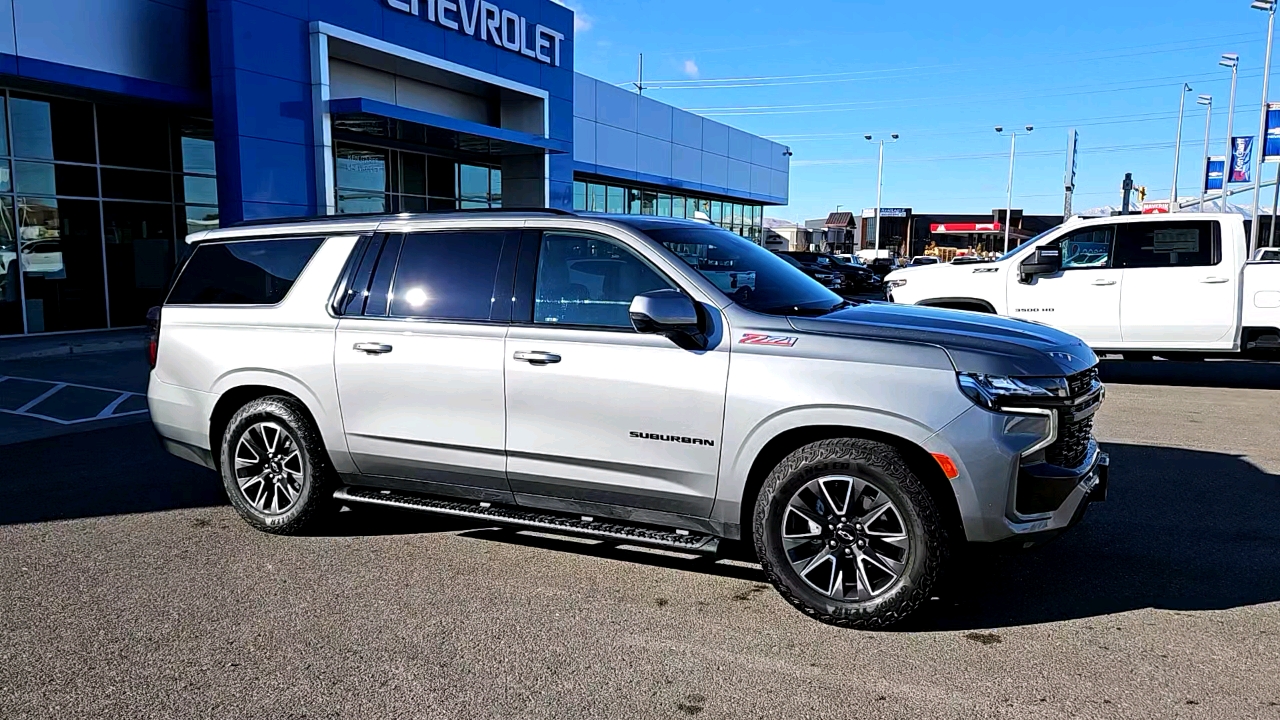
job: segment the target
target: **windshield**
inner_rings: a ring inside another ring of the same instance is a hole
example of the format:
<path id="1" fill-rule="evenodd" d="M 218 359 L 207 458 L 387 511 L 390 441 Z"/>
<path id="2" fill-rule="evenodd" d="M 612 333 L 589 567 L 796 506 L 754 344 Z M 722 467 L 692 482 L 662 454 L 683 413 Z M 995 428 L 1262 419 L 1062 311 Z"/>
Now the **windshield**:
<path id="1" fill-rule="evenodd" d="M 1024 242 L 998 258 L 996 262 L 1007 260 L 1013 257 L 1025 249 L 1038 241 L 1047 235 L 1057 230 L 1061 226 L 1056 226 L 1047 230 Z"/>
<path id="2" fill-rule="evenodd" d="M 836 255 L 837 256 L 832 256 L 835 262 L 839 264 L 857 267 L 865 267 L 861 260 L 855 256 L 850 258 L 843 257 Z"/>
<path id="3" fill-rule="evenodd" d="M 777 315 L 824 314 L 845 305 L 844 300 L 802 272 L 793 259 L 781 257 L 739 236 L 718 228 L 673 226 L 645 229 L 647 234 L 676 254 L 719 289 L 734 302 L 756 312 Z"/>

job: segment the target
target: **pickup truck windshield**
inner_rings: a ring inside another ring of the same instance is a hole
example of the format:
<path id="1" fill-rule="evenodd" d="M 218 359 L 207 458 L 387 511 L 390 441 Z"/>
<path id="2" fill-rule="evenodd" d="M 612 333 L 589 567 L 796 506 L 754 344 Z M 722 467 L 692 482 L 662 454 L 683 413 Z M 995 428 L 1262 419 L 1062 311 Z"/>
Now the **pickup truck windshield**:
<path id="1" fill-rule="evenodd" d="M 719 228 L 674 226 L 644 229 L 647 234 L 676 254 L 735 302 L 753 311 L 776 315 L 822 315 L 844 306 L 845 301 L 778 256 L 739 236 Z"/>
<path id="2" fill-rule="evenodd" d="M 1060 226 L 1055 226 L 1022 243 L 998 258 L 995 262 L 1005 261 L 1015 256 L 1023 250 L 1035 243 L 1047 235 L 1057 230 Z"/>

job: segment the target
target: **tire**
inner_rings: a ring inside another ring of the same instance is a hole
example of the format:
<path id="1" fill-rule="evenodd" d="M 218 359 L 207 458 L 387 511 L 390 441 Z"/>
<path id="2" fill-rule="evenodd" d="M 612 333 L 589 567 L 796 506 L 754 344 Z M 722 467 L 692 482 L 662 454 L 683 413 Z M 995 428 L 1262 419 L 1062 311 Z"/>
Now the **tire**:
<path id="1" fill-rule="evenodd" d="M 335 505 L 331 497 L 337 483 L 319 432 L 302 405 L 296 399 L 280 396 L 270 396 L 249 401 L 233 415 L 223 435 L 220 470 L 225 491 L 233 507 L 248 524 L 265 532 L 283 535 L 294 535 L 313 530 L 329 518 Z"/>
<path id="2" fill-rule="evenodd" d="M 766 479 L 756 500 L 753 522 L 755 548 L 766 575 L 786 600 L 803 612 L 823 622 L 847 628 L 870 629 L 885 627 L 904 620 L 929 598 L 948 558 L 948 539 L 932 497 L 898 451 L 887 444 L 863 439 L 844 438 L 818 441 L 798 449 L 781 461 Z M 847 570 L 857 577 L 852 587 L 845 578 Z M 833 559 L 811 564 L 824 553 Z M 807 515 L 825 511 L 825 517 L 812 518 Z M 845 500 L 840 508 L 840 497 L 846 487 Z"/>

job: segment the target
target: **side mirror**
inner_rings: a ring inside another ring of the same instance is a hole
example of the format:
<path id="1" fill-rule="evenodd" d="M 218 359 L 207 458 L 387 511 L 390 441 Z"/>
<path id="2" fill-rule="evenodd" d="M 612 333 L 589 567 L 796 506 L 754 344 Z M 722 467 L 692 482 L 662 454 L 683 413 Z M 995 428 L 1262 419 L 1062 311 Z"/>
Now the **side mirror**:
<path id="1" fill-rule="evenodd" d="M 648 292 L 635 296 L 630 304 L 629 313 L 633 327 L 640 333 L 665 335 L 682 347 L 701 348 L 705 346 L 706 339 L 700 326 L 697 308 L 690 298 L 677 290 L 663 289 Z"/>
<path id="2" fill-rule="evenodd" d="M 1021 281 L 1028 284 L 1035 276 L 1055 274 L 1060 271 L 1062 266 L 1061 249 L 1054 245 L 1042 245 L 1036 249 L 1033 255 L 1022 262 L 1020 266 Z"/>
<path id="3" fill-rule="evenodd" d="M 635 296 L 630 304 L 629 313 L 632 324 L 639 333 L 662 333 L 676 331 L 686 331 L 691 327 L 696 328 L 698 321 L 697 311 L 692 301 L 686 295 L 676 290 L 665 289 L 652 291 Z"/>

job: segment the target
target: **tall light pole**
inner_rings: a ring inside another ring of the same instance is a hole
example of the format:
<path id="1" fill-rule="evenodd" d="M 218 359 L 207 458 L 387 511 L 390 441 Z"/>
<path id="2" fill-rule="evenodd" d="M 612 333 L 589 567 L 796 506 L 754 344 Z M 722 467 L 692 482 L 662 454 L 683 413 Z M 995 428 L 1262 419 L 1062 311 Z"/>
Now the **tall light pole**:
<path id="1" fill-rule="evenodd" d="M 1220 198 L 1220 211 L 1226 212 L 1226 201 L 1231 169 L 1233 165 L 1234 152 L 1232 135 L 1233 131 L 1233 118 L 1235 106 L 1239 58 L 1236 53 L 1227 53 L 1222 55 L 1219 65 L 1232 69 L 1232 78 L 1227 119 L 1227 129 L 1226 150 L 1224 157 L 1222 188 Z"/>
<path id="2" fill-rule="evenodd" d="M 1200 95 L 1197 100 L 1197 103 L 1206 107 L 1206 119 L 1204 143 L 1202 176 L 1200 184 L 1201 189 L 1199 207 L 1199 212 L 1204 213 L 1204 207 L 1208 172 L 1209 162 L 1209 144 L 1211 129 L 1212 101 L 1212 96 L 1208 95 Z"/>
<path id="3" fill-rule="evenodd" d="M 875 258 L 879 257 L 881 230 L 881 201 L 884 155 L 884 144 L 898 141 L 899 137 L 898 133 L 892 133 L 889 140 L 881 138 L 877 141 L 869 134 L 864 136 L 868 142 L 879 142 L 879 157 L 877 179 L 877 189 L 875 213 Z"/>
<path id="4" fill-rule="evenodd" d="M 1252 8 L 1268 12 L 1268 36 L 1264 64 L 1261 109 L 1259 130 L 1255 146 L 1256 170 L 1254 177 L 1254 197 L 1252 209 L 1252 223 L 1250 243 L 1247 258 L 1257 246 L 1260 233 L 1260 225 L 1258 214 L 1263 155 L 1265 151 L 1265 139 L 1267 119 L 1267 105 L 1269 90 L 1269 80 L 1275 25 L 1276 0 L 1254 0 L 1251 4 Z"/>
<path id="5" fill-rule="evenodd" d="M 1178 179 L 1180 159 L 1180 151 L 1186 94 L 1193 90 L 1189 84 L 1183 83 L 1180 95 L 1180 106 L 1176 140 L 1171 196 L 1169 204 L 1169 213 L 1178 212 Z"/>
<path id="6" fill-rule="evenodd" d="M 996 126 L 995 131 L 999 134 L 1010 137 L 1011 145 L 1007 192 L 1007 199 L 1005 223 L 1004 250 L 1006 254 L 1009 250 L 1013 186 L 1016 150 L 1016 137 L 1029 134 L 1035 129 L 1032 125 L 1027 125 L 1024 132 L 1010 131 L 1006 132 L 1002 126 Z"/>

